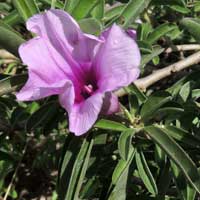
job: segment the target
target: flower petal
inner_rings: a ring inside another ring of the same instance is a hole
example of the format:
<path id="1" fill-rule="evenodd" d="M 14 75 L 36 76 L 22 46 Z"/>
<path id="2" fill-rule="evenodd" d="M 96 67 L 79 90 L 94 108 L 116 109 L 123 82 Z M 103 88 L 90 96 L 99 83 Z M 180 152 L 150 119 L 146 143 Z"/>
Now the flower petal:
<path id="1" fill-rule="evenodd" d="M 20 46 L 19 51 L 20 56 L 23 62 L 27 65 L 29 70 L 33 71 L 39 75 L 37 76 L 41 76 L 43 80 L 44 80 L 48 83 L 53 83 L 62 79 L 66 78 L 66 74 L 71 74 L 70 69 L 66 61 L 60 59 L 60 57 L 56 57 L 59 59 L 54 58 L 54 54 L 53 48 L 48 48 L 48 43 L 50 46 L 49 42 L 44 40 L 40 38 L 34 38 L 25 43 Z"/>
<path id="2" fill-rule="evenodd" d="M 104 99 L 103 100 L 103 104 L 102 108 L 101 113 L 105 115 L 110 115 L 112 114 L 120 111 L 120 108 L 118 98 L 117 96 L 110 92 L 107 92 L 105 95 Z"/>
<path id="3" fill-rule="evenodd" d="M 59 96 L 59 101 L 62 107 L 69 113 L 71 112 L 73 104 L 74 104 L 75 96 L 75 94 L 74 87 L 65 87 L 63 93 L 60 93 Z"/>
<path id="4" fill-rule="evenodd" d="M 29 78 L 27 82 L 17 95 L 18 100 L 25 101 L 34 100 L 42 98 L 50 95 L 59 94 L 62 88 L 67 84 L 71 85 L 71 81 L 72 79 L 75 83 L 75 79 L 67 62 L 63 59 L 57 54 L 55 52 L 53 48 L 49 43 L 49 42 L 41 38 L 35 38 L 21 45 L 19 49 L 19 53 L 24 63 L 28 65 Z"/>
<path id="5" fill-rule="evenodd" d="M 133 29 L 129 29 L 125 32 L 127 32 L 127 34 L 135 40 L 137 39 L 137 32 Z"/>
<path id="6" fill-rule="evenodd" d="M 64 56 L 68 55 L 68 62 L 74 63 L 73 59 L 67 54 L 73 55 L 74 58 L 81 62 L 86 62 L 90 61 L 93 54 L 94 54 L 93 49 L 100 41 L 97 37 L 87 34 L 83 34 L 79 26 L 75 20 L 67 13 L 62 10 L 51 9 L 42 14 L 35 15 L 28 20 L 27 25 L 27 29 L 35 33 L 40 36 L 49 40 L 57 50 L 59 52 Z"/>
<path id="7" fill-rule="evenodd" d="M 60 10 L 52 9 L 47 11 L 42 14 L 37 14 L 30 18 L 27 22 L 27 29 L 35 33 L 39 36 L 49 39 L 51 41 L 62 41 L 70 50 L 70 45 L 74 46 L 73 45 L 78 39 L 81 31 L 78 24 L 77 23 L 70 15 L 62 10 Z"/>
<path id="8" fill-rule="evenodd" d="M 69 112 L 69 127 L 70 131 L 74 133 L 78 136 L 83 134 L 87 132 L 92 126 L 94 124 L 98 117 L 99 112 L 100 113 L 103 102 L 103 94 L 97 93 L 96 93 L 84 101 L 82 103 L 73 105 L 73 109 L 72 107 L 70 114 Z"/>
<path id="9" fill-rule="evenodd" d="M 63 80 L 51 84 L 47 83 L 41 79 L 38 75 L 33 72 L 29 72 L 29 78 L 27 82 L 23 88 L 16 94 L 17 99 L 20 101 L 27 101 L 36 100 L 52 95 L 56 95 L 62 93 L 67 88 L 71 88 L 72 86 L 72 85 L 71 81 L 67 80 Z"/>
<path id="10" fill-rule="evenodd" d="M 86 34 L 84 34 L 80 39 L 74 46 L 73 52 L 72 53 L 74 58 L 84 67 L 84 64 L 92 61 L 95 56 L 97 51 L 100 46 L 100 44 L 104 42 L 103 40 L 99 39 L 96 37 L 92 35 Z"/>
<path id="11" fill-rule="evenodd" d="M 139 66 L 141 58 L 140 52 L 138 47 L 134 39 L 133 39 L 125 32 L 118 26 L 114 24 L 109 30 L 105 31 L 102 35 L 106 40 L 104 44 L 102 44 L 100 49 L 96 57 L 94 67 L 95 65 L 95 71 L 99 81 L 98 84 L 99 88 L 103 91 L 111 91 L 130 84 L 133 81 L 139 76 Z"/>

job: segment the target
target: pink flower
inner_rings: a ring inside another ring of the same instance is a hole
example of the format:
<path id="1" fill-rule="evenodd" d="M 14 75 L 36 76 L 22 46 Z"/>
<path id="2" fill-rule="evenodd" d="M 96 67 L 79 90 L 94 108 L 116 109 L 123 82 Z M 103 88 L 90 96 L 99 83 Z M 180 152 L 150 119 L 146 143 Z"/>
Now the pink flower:
<path id="1" fill-rule="evenodd" d="M 119 111 L 119 106 L 117 97 L 111 92 L 121 87 L 129 85 L 133 81 L 139 76 L 140 53 L 137 45 L 134 39 L 130 36 L 118 26 L 114 24 L 112 27 L 102 33 L 102 35 L 98 38 L 92 35 L 86 34 L 81 31 L 79 26 L 73 18 L 64 11 L 52 9 L 42 14 L 35 15 L 28 20 L 26 28 L 32 32 L 36 33 L 36 37 L 21 45 L 19 49 L 19 53 L 23 61 L 28 67 L 29 78 L 26 84 L 16 96 L 19 101 L 27 101 L 40 99 L 52 95 L 59 95 L 59 101 L 63 108 L 68 112 L 69 120 L 69 130 L 77 135 L 81 135 L 90 129 L 97 119 L 100 112 L 104 111 L 104 114 L 109 114 Z"/>

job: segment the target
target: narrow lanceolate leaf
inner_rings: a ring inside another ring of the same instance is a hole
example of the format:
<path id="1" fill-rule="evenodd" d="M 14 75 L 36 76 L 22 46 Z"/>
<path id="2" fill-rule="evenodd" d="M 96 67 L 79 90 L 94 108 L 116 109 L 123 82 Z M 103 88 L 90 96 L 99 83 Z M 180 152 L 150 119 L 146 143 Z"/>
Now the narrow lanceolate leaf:
<path id="1" fill-rule="evenodd" d="M 94 127 L 107 130 L 120 131 L 125 131 L 129 129 L 124 125 L 121 123 L 109 120 L 101 119 L 103 120 L 98 121 L 94 126 Z"/>
<path id="2" fill-rule="evenodd" d="M 160 91 L 159 92 L 155 92 L 154 94 L 150 96 L 143 106 L 141 110 L 141 116 L 144 121 L 145 121 L 150 118 L 151 118 L 152 114 L 159 108 L 163 105 L 171 100 L 171 97 L 169 93 L 168 92 Z"/>
<path id="3" fill-rule="evenodd" d="M 3 22 L 6 24 L 11 25 L 9 26 L 13 26 L 20 23 L 21 22 L 23 22 L 23 20 L 16 10 L 14 10 L 11 12 L 3 18 Z"/>
<path id="4" fill-rule="evenodd" d="M 121 5 L 117 5 L 113 7 L 112 7 L 106 11 L 105 12 L 104 20 L 107 21 L 111 20 L 116 17 L 120 15 L 123 10 L 125 6 L 125 4 L 119 4 Z"/>
<path id="5" fill-rule="evenodd" d="M 86 18 L 84 19 L 78 21 L 78 22 L 80 26 L 82 31 L 86 33 L 97 35 L 100 34 L 102 27 L 101 28 L 101 23 L 97 20 L 94 18 Z"/>
<path id="6" fill-rule="evenodd" d="M 147 99 L 147 98 L 143 92 L 134 84 L 130 85 L 130 86 L 126 88 L 126 91 L 130 94 L 135 94 L 137 97 L 140 103 L 144 103 Z"/>
<path id="7" fill-rule="evenodd" d="M 152 59 L 161 54 L 164 50 L 165 49 L 160 47 L 156 47 L 152 49 L 150 53 L 146 54 L 145 53 L 142 57 L 142 61 L 140 65 L 142 69 L 144 68 L 146 64 L 152 60 Z"/>
<path id="8" fill-rule="evenodd" d="M 143 181 L 143 182 L 145 185 L 148 191 L 154 195 L 156 195 L 158 192 L 156 184 L 152 174 L 149 168 L 143 153 L 142 151 L 137 151 L 136 154 L 136 161 L 137 167 L 140 177 Z"/>
<path id="9" fill-rule="evenodd" d="M 83 0 L 79 1 L 79 2 L 73 10 L 72 15 L 74 18 L 78 20 L 83 18 L 89 15 L 89 14 L 96 5 L 97 5 L 98 1 L 99 0 Z"/>
<path id="10" fill-rule="evenodd" d="M 163 24 L 159 26 L 155 29 L 154 30 L 152 33 L 150 33 L 147 39 L 147 41 L 151 44 L 155 43 L 155 42 L 163 36 L 164 36 L 169 32 L 175 29 L 176 27 L 177 26 L 172 24 L 166 23 L 164 24 Z"/>
<path id="11" fill-rule="evenodd" d="M 80 150 L 82 142 L 82 139 L 78 137 L 72 137 L 70 134 L 66 139 L 63 151 L 59 168 L 58 180 L 57 187 L 58 192 L 59 196 L 59 199 L 64 200 L 68 190 L 69 186 L 70 179 L 72 175 L 72 170 L 76 159 Z"/>
<path id="12" fill-rule="evenodd" d="M 188 82 L 184 84 L 180 90 L 179 95 L 179 96 L 183 102 L 186 102 L 190 95 L 192 87 L 191 89 L 191 82 Z"/>
<path id="13" fill-rule="evenodd" d="M 65 0 L 65 1 L 63 9 L 68 12 L 71 13 L 72 13 L 72 12 L 79 2 L 80 1 L 82 0 Z"/>
<path id="14" fill-rule="evenodd" d="M 20 74 L 22 75 L 17 75 L 8 77 L 4 79 L 0 80 L 0 96 L 11 93 L 12 92 L 18 88 L 18 87 L 23 85 L 26 81 L 27 79 L 27 75 Z"/>
<path id="15" fill-rule="evenodd" d="M 116 167 L 115 168 L 115 169 L 112 176 L 112 184 L 115 185 L 116 185 L 124 171 L 131 163 L 135 155 L 135 150 L 132 149 L 132 152 L 131 152 L 129 157 L 127 161 L 126 159 L 126 161 L 122 159 L 120 160 L 119 161 Z"/>
<path id="16" fill-rule="evenodd" d="M 64 5 L 63 2 L 59 1 L 61 0 L 56 0 L 54 3 L 55 8 L 63 9 Z M 52 0 L 41 0 L 39 1 L 45 4 L 50 5 L 52 4 Z"/>
<path id="17" fill-rule="evenodd" d="M 58 109 L 58 104 L 55 102 L 50 102 L 40 107 L 40 109 L 33 113 L 28 119 L 26 125 L 26 131 L 29 132 L 35 129 L 36 128 L 40 127 L 44 127 L 54 116 Z"/>
<path id="18" fill-rule="evenodd" d="M 162 196 L 166 195 L 167 192 L 169 187 L 170 187 L 170 184 L 172 179 L 172 175 L 170 165 L 171 164 L 167 161 L 161 168 L 160 166 L 160 174 L 159 178 L 157 182 L 158 190 L 158 195 Z"/>
<path id="19" fill-rule="evenodd" d="M 131 151 L 132 153 L 133 148 L 132 143 L 131 145 L 133 134 L 134 136 L 134 131 L 135 133 L 134 129 L 132 130 L 130 130 L 122 132 L 118 141 L 118 147 L 120 155 L 122 158 L 122 159 L 126 160 L 129 158 Z"/>
<path id="20" fill-rule="evenodd" d="M 99 0 L 99 2 L 93 10 L 91 14 L 92 14 L 93 17 L 99 20 L 101 20 L 104 16 L 104 10 L 105 4 L 105 0 Z"/>
<path id="21" fill-rule="evenodd" d="M 144 129 L 153 140 L 157 143 L 176 164 L 180 169 L 196 191 L 199 192 L 200 192 L 200 175 L 194 163 L 185 151 L 168 135 L 160 128 L 152 125 L 153 126 L 148 126 L 144 128 Z"/>
<path id="22" fill-rule="evenodd" d="M 19 14 L 24 20 L 25 21 L 29 18 L 35 14 L 39 12 L 39 10 L 34 0 L 28 0 L 30 1 L 22 0 L 13 0 L 13 3 Z"/>
<path id="23" fill-rule="evenodd" d="M 77 188 L 77 183 L 79 176 L 80 178 L 81 171 L 83 167 L 84 161 L 86 157 L 89 146 L 89 140 L 88 142 L 85 138 L 82 144 L 79 152 L 73 165 L 73 167 L 70 175 L 70 179 L 69 184 L 67 190 L 67 192 L 64 199 L 67 200 L 73 200 L 75 199 L 74 196 L 75 189 Z"/>
<path id="24" fill-rule="evenodd" d="M 129 169 L 131 168 L 130 164 L 132 163 L 129 163 L 123 171 L 118 180 L 111 193 L 108 198 L 108 200 L 126 200 L 127 198 L 127 188 L 129 176 Z"/>
<path id="25" fill-rule="evenodd" d="M 90 156 L 94 142 L 94 139 L 91 139 L 87 152 L 85 157 L 84 162 L 82 166 L 82 167 L 78 181 L 77 185 L 75 190 L 74 199 L 79 199 L 79 197 L 82 184 L 83 186 L 85 176 L 89 162 L 90 158 Z"/>
<path id="26" fill-rule="evenodd" d="M 181 25 L 189 32 L 190 32 L 193 37 L 199 42 L 200 42 L 200 19 L 194 18 L 185 18 L 181 21 Z"/>
<path id="27" fill-rule="evenodd" d="M 198 137 L 189 133 L 189 132 L 183 129 L 179 128 L 175 126 L 167 125 L 168 126 L 164 126 L 163 125 L 162 130 L 178 141 L 183 143 L 189 146 L 197 148 L 200 148 L 200 137 Z"/>
<path id="28" fill-rule="evenodd" d="M 0 44 L 1 48 L 3 48 L 17 56 L 18 56 L 18 49 L 21 43 L 22 44 L 24 41 L 24 39 L 13 29 L 8 25 L 1 21 L 0 22 Z"/>
<path id="29" fill-rule="evenodd" d="M 55 8 L 56 0 L 51 0 L 51 8 L 54 9 Z"/>
<path id="30" fill-rule="evenodd" d="M 127 28 L 127 27 L 137 19 L 142 11 L 147 7 L 150 2 L 150 0 L 130 0 L 126 7 L 124 9 L 121 14 L 118 18 L 117 20 L 119 23 L 122 19 L 123 23 L 123 27 Z"/>
<path id="31" fill-rule="evenodd" d="M 187 200 L 194 200 L 196 195 L 196 190 L 194 190 L 186 180 L 183 174 L 180 169 L 176 166 L 172 160 L 171 162 L 171 168 L 173 173 L 174 179 L 175 182 L 180 196 L 182 198 L 180 199 Z"/>

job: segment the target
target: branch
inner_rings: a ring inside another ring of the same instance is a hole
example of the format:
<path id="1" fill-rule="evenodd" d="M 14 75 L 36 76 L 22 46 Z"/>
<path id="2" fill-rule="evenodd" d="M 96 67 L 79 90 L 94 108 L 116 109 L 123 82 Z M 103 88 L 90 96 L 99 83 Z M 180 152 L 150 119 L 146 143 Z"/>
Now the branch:
<path id="1" fill-rule="evenodd" d="M 182 45 L 178 45 L 170 47 L 165 50 L 165 53 L 170 53 L 176 51 L 189 51 L 196 50 L 200 50 L 200 45 L 198 44 L 186 44 Z"/>
<path id="2" fill-rule="evenodd" d="M 14 55 L 3 49 L 0 49 L 0 59 L 5 59 L 18 60 L 18 58 L 14 56 Z"/>
<path id="3" fill-rule="evenodd" d="M 144 91 L 150 86 L 162 79 L 169 76 L 174 73 L 182 70 L 200 62 L 200 51 L 189 56 L 185 59 L 177 62 L 166 67 L 162 69 L 157 70 L 151 74 L 143 78 L 141 78 L 137 80 L 134 82 L 137 87 L 143 91 Z M 114 93 L 118 96 L 122 96 L 126 95 L 126 91 L 123 89 L 121 89 L 117 91 Z"/>

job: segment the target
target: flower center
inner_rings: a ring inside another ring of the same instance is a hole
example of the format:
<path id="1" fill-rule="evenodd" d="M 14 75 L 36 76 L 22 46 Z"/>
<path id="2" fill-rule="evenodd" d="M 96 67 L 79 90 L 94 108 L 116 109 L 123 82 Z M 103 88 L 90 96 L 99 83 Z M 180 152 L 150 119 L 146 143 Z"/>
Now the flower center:
<path id="1" fill-rule="evenodd" d="M 93 87 L 90 83 L 89 85 L 84 85 L 83 89 L 84 91 L 85 92 L 90 95 L 93 93 Z"/>
<path id="2" fill-rule="evenodd" d="M 91 96 L 95 90 L 95 89 L 92 84 L 87 84 L 89 85 L 84 85 L 82 90 L 81 94 L 85 99 Z"/>

